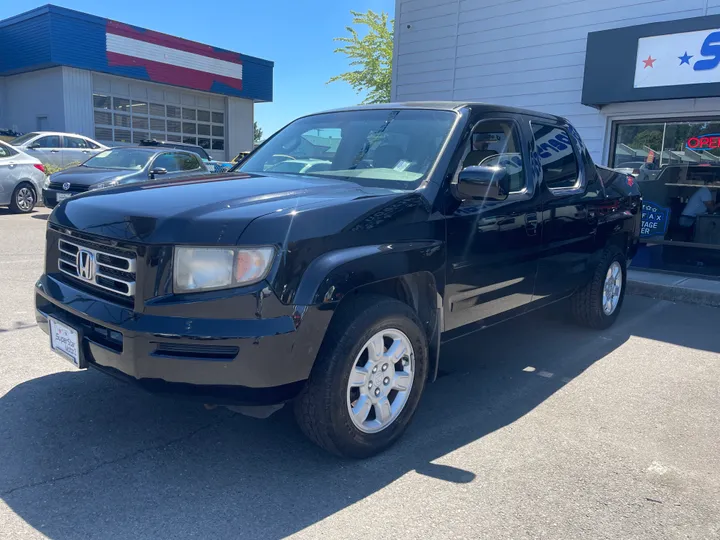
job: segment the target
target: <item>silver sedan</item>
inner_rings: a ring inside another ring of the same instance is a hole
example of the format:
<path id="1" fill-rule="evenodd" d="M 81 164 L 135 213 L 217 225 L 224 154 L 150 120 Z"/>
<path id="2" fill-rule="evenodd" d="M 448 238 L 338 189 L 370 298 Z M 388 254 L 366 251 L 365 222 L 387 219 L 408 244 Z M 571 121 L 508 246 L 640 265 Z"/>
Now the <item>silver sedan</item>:
<path id="1" fill-rule="evenodd" d="M 14 213 L 27 213 L 32 211 L 42 191 L 43 184 L 45 180 L 45 169 L 40 161 L 5 143 L 0 140 L 0 206 L 9 206 Z"/>

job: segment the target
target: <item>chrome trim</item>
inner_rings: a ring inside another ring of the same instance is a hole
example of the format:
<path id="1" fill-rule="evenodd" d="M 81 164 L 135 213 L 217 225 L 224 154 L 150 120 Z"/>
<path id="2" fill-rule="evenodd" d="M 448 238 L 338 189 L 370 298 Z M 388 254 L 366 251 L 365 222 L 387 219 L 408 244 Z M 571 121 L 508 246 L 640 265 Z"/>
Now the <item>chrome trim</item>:
<path id="1" fill-rule="evenodd" d="M 58 242 L 58 248 L 60 252 L 73 257 L 72 262 L 58 257 L 58 270 L 63 273 L 81 281 L 88 283 L 95 287 L 128 297 L 134 297 L 136 286 L 136 281 L 119 278 L 108 273 L 107 270 L 114 270 L 134 274 L 136 271 L 136 259 L 114 254 L 109 252 L 98 250 L 69 241 L 61 237 Z M 94 259 L 94 274 L 92 280 L 86 280 L 80 277 L 78 273 L 77 262 L 77 255 L 80 250 L 88 252 L 92 254 Z M 122 260 L 127 262 L 128 268 L 123 268 L 107 263 L 98 261 L 98 255 L 105 257 Z M 115 282 L 117 284 L 121 284 L 127 287 L 127 291 L 121 290 L 98 283 L 97 279 L 98 277 Z M 77 248 L 75 252 L 68 250 L 68 245 Z M 74 270 L 69 272 L 68 267 Z"/>

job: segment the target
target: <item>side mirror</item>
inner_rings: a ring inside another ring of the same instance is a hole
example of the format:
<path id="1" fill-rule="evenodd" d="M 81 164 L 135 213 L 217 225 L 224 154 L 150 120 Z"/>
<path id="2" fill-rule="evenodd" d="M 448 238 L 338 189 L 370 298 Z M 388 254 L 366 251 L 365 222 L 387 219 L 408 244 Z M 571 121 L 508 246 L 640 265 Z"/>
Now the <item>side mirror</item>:
<path id="1" fill-rule="evenodd" d="M 167 174 L 167 170 L 164 168 L 160 167 L 156 167 L 151 170 L 149 174 L 150 178 L 151 179 L 155 179 L 156 176 L 161 175 Z"/>
<path id="2" fill-rule="evenodd" d="M 28 149 L 33 150 L 40 148 L 40 146 L 38 143 L 34 143 L 32 144 L 27 146 Z"/>
<path id="3" fill-rule="evenodd" d="M 471 166 L 460 171 L 458 180 L 457 189 L 459 197 L 463 199 L 497 201 L 502 201 L 507 199 L 510 189 L 510 177 L 505 167 L 497 166 Z"/>

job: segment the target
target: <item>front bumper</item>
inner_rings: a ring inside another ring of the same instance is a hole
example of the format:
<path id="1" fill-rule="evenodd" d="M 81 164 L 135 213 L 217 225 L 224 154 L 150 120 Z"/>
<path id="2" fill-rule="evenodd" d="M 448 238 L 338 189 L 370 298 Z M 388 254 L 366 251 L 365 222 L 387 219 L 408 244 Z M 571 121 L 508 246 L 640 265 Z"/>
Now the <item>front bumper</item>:
<path id="1" fill-rule="evenodd" d="M 58 200 L 57 195 L 60 194 L 68 195 L 72 196 L 78 194 L 78 193 L 66 191 L 62 191 L 53 189 L 42 189 L 42 199 L 44 206 L 49 208 L 53 208 L 58 205 Z"/>
<path id="2" fill-rule="evenodd" d="M 89 366 L 134 383 L 152 392 L 175 395 L 210 403 L 230 405 L 267 405 L 283 403 L 295 397 L 308 377 L 332 312 L 294 307 L 293 314 L 267 318 L 237 319 L 203 319 L 138 313 L 132 309 L 79 290 L 51 276 L 43 275 L 35 285 L 36 320 L 42 330 L 49 334 L 48 318 L 52 317 L 76 329 L 80 338 L 80 353 Z"/>

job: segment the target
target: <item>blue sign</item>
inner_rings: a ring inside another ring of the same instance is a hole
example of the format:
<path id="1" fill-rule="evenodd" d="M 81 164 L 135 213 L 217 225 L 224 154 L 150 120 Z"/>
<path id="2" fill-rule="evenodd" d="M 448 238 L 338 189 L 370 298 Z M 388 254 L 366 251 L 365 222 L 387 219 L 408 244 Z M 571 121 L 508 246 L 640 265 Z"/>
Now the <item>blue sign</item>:
<path id="1" fill-rule="evenodd" d="M 656 204 L 650 201 L 643 201 L 642 211 L 640 236 L 644 238 L 659 236 L 664 237 L 667 231 L 670 213 L 669 209 Z"/>

